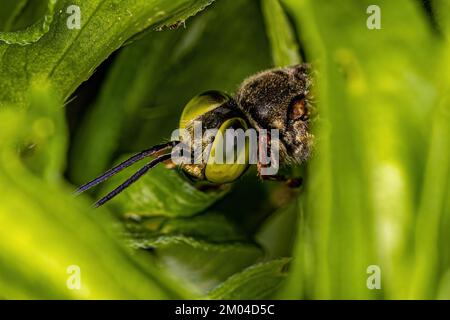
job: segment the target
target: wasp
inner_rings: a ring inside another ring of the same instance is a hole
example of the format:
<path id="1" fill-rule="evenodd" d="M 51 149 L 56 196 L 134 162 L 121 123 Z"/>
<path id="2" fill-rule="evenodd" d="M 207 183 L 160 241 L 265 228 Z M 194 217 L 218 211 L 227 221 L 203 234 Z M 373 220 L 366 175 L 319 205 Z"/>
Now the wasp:
<path id="1" fill-rule="evenodd" d="M 194 123 L 201 123 L 202 129 L 209 130 L 214 129 L 217 134 L 202 137 L 200 143 L 206 157 L 193 163 L 183 163 L 179 164 L 180 169 L 191 179 L 217 185 L 233 182 L 243 175 L 249 166 L 249 158 L 247 150 L 243 150 L 244 162 L 236 163 L 217 164 L 210 160 L 214 157 L 216 152 L 215 147 L 219 134 L 230 128 L 253 129 L 257 132 L 269 129 L 279 131 L 279 139 L 277 144 L 279 153 L 279 165 L 284 166 L 303 164 L 309 157 L 312 151 L 314 137 L 311 131 L 311 116 L 315 109 L 313 101 L 311 69 L 309 64 L 305 64 L 267 70 L 247 78 L 239 87 L 234 97 L 224 92 L 218 91 L 208 91 L 193 98 L 184 108 L 180 120 L 180 128 L 192 134 Z M 95 203 L 96 207 L 101 206 L 116 196 L 157 165 L 161 163 L 171 161 L 173 149 L 180 145 L 192 147 L 192 142 L 180 136 L 180 139 L 157 145 L 138 153 L 109 170 L 93 180 L 79 187 L 75 193 L 79 194 L 99 184 L 140 160 L 154 156 L 153 160 L 150 161 L 123 183 Z M 280 175 L 263 175 L 264 164 L 257 162 L 257 170 L 260 177 L 265 180 L 286 181 L 289 185 L 294 187 L 299 185 L 301 179 L 294 179 Z M 270 134 L 265 140 L 265 147 L 272 142 Z"/>

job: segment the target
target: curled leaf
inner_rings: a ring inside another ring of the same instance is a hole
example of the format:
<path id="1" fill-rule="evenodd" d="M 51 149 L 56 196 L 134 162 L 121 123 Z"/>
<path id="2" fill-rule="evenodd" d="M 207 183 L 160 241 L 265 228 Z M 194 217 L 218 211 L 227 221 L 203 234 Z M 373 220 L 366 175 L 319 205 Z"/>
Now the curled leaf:
<path id="1" fill-rule="evenodd" d="M 249 267 L 243 271 L 234 275 L 208 293 L 207 297 L 210 299 L 220 299 L 224 300 L 235 299 L 251 300 L 262 299 L 266 299 L 275 293 L 287 276 L 287 265 L 291 259 L 287 258 L 281 258 L 278 259 L 260 263 Z"/>

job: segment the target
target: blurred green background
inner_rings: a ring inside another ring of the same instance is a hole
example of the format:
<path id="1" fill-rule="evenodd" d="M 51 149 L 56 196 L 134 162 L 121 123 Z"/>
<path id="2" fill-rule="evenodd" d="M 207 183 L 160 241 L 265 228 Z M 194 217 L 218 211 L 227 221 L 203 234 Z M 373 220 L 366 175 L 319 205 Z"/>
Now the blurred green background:
<path id="1" fill-rule="evenodd" d="M 0 10 L 0 297 L 7 299 L 158 299 L 191 298 L 233 299 L 450 299 L 450 126 L 450 23 L 449 1 L 281 0 L 4 0 Z M 205 90 L 216 89 L 233 93 L 244 78 L 264 69 L 295 64 L 303 61 L 313 64 L 316 102 L 320 115 L 314 129 L 316 140 L 315 154 L 308 164 L 292 171 L 304 174 L 304 185 L 297 191 L 277 183 L 260 182 L 253 169 L 237 182 L 217 190 L 200 191 L 175 170 L 158 167 L 103 208 L 94 210 L 90 204 L 140 167 L 133 166 L 87 196 L 73 197 L 73 190 L 128 155 L 168 139 L 187 100 Z M 381 30 L 367 29 L 368 5 L 378 5 L 381 10 Z M 81 29 L 67 29 L 68 5 L 78 5 L 81 10 Z M 371 266 L 380 268 L 381 289 L 369 289 L 373 276 Z M 80 288 L 71 287 L 74 275 L 72 266 L 78 266 Z"/>

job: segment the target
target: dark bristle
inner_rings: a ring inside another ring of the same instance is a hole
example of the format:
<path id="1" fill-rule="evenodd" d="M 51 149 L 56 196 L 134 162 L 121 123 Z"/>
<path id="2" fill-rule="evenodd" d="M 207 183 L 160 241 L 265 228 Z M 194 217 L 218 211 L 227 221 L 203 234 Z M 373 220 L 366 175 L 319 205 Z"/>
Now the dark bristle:
<path id="1" fill-rule="evenodd" d="M 104 197 L 99 200 L 94 204 L 96 208 L 104 204 L 112 199 L 135 182 L 151 169 L 160 163 L 170 159 L 172 154 L 165 154 L 158 157 L 147 164 L 139 170 L 132 176 Z"/>
<path id="2" fill-rule="evenodd" d="M 172 141 L 167 143 L 154 146 L 135 155 L 109 170 L 100 176 L 89 182 L 79 187 L 74 193 L 78 195 L 88 190 L 110 178 L 126 168 L 139 161 L 145 158 L 153 155 L 158 152 L 173 146 L 178 142 Z"/>

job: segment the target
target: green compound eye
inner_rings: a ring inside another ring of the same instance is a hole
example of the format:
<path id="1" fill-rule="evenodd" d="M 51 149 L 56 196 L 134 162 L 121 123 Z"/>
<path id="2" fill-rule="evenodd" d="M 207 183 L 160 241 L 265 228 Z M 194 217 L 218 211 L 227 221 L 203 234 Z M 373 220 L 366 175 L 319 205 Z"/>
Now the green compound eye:
<path id="1" fill-rule="evenodd" d="M 231 100 L 231 97 L 224 93 L 219 91 L 208 91 L 193 98 L 189 102 L 185 107 L 182 113 L 180 120 L 180 128 L 182 129 L 186 127 L 187 123 L 206 113 L 215 109 L 219 107 L 227 102 Z"/>
<path id="2" fill-rule="evenodd" d="M 220 127 L 211 147 L 205 170 L 205 176 L 207 180 L 213 183 L 227 183 L 235 181 L 237 179 L 245 172 L 249 165 L 249 144 L 248 140 L 245 136 L 245 131 L 248 128 L 246 122 L 240 118 L 231 118 L 223 123 Z M 227 131 L 227 129 L 234 129 L 234 133 L 241 132 L 241 143 L 239 143 L 239 139 L 235 139 L 235 136 L 232 131 Z M 232 159 L 231 163 L 226 159 Z"/>

